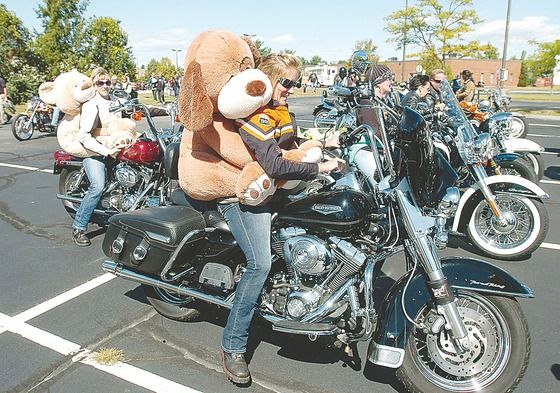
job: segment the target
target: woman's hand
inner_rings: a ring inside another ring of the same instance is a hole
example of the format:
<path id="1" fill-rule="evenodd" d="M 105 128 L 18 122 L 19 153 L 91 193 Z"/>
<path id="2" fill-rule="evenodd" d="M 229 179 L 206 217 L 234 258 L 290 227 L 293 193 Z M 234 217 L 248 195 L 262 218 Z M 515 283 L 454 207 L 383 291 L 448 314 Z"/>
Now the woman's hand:
<path id="1" fill-rule="evenodd" d="M 333 171 L 335 172 L 339 172 L 345 169 L 346 167 L 346 162 L 342 159 L 338 158 L 334 158 L 332 159 L 318 164 L 319 168 L 319 173 L 328 173 Z"/>

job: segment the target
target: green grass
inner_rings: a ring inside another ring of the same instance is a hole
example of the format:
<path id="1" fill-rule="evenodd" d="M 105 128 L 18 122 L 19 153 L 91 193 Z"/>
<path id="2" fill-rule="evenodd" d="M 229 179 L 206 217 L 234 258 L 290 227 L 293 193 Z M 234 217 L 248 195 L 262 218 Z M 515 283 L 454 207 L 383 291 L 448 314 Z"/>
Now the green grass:
<path id="1" fill-rule="evenodd" d="M 560 94 L 556 93 L 557 94 L 550 94 L 542 93 L 540 94 L 509 94 L 513 101 L 535 101 L 560 102 Z"/>

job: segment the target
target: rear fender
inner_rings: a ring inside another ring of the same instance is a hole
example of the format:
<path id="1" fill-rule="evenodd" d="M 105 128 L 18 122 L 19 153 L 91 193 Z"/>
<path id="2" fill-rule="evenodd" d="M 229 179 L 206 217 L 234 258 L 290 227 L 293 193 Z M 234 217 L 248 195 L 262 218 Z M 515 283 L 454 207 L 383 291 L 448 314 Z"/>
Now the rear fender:
<path id="1" fill-rule="evenodd" d="M 443 273 L 447 278 L 449 286 L 454 290 L 463 289 L 483 294 L 495 296 L 530 298 L 534 297 L 532 290 L 507 272 L 496 266 L 478 259 L 462 257 L 450 257 L 441 259 Z M 405 316 L 402 305 L 402 298 L 409 275 L 406 274 L 397 281 L 393 285 L 386 296 L 379 311 L 378 323 L 368 350 L 368 358 L 375 347 L 394 347 L 404 349 L 412 326 Z M 433 301 L 430 295 L 430 291 L 426 284 L 427 279 L 421 272 L 417 272 L 411 281 L 404 295 L 404 302 L 406 313 L 413 319 L 425 304 Z"/>
<path id="2" fill-rule="evenodd" d="M 549 199 L 549 195 L 544 190 L 534 183 L 526 179 L 519 176 L 507 175 L 497 175 L 484 178 L 482 181 L 490 187 L 493 191 L 514 193 L 515 194 L 531 198 L 545 199 Z M 456 231 L 463 226 L 466 221 L 470 218 L 470 211 L 472 203 L 478 200 L 482 193 L 478 184 L 474 184 L 466 190 L 461 197 L 458 207 L 453 220 L 452 231 Z"/>

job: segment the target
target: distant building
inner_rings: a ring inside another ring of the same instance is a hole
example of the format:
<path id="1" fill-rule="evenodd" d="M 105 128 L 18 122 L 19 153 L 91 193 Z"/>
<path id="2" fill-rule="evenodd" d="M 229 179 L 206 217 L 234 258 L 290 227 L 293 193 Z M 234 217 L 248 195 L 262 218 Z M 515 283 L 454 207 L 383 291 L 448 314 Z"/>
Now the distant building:
<path id="1" fill-rule="evenodd" d="M 556 57 L 555 55 L 556 65 L 553 70 L 553 85 L 560 85 L 560 55 L 557 55 Z"/>
<path id="2" fill-rule="evenodd" d="M 445 64 L 451 67 L 453 76 L 460 74 L 462 70 L 468 69 L 472 72 L 475 83 L 483 82 L 486 87 L 497 86 L 499 80 L 500 70 L 502 66 L 502 60 L 474 59 L 447 59 Z M 518 85 L 522 60 L 510 60 L 506 62 L 506 79 L 503 86 L 510 87 L 515 87 Z M 416 73 L 416 68 L 419 63 L 419 60 L 406 60 L 404 70 L 405 79 Z M 402 62 L 397 60 L 384 63 L 394 72 L 396 80 L 401 80 Z M 424 70 L 424 74 L 429 74 L 432 70 Z M 560 74 L 558 78 L 560 85 Z"/>
<path id="3" fill-rule="evenodd" d="M 338 65 L 330 65 L 324 64 L 322 65 L 310 65 L 303 68 L 302 76 L 302 80 L 304 83 L 308 81 L 309 76 L 313 73 L 317 74 L 318 81 L 321 86 L 329 86 L 333 85 L 335 76 L 337 75 L 339 67 Z"/>

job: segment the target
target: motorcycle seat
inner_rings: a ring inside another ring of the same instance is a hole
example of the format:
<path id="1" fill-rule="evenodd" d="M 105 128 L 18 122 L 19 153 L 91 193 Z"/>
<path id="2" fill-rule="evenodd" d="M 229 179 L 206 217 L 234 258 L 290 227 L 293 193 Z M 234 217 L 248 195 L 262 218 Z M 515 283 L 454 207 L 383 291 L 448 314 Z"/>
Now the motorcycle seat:
<path id="1" fill-rule="evenodd" d="M 196 200 L 188 196 L 182 189 L 178 188 L 171 193 L 171 200 L 172 204 L 182 206 L 188 206 L 200 212 L 203 216 L 207 227 L 214 227 L 221 231 L 231 233 L 229 228 L 222 215 L 217 210 L 215 202 L 211 201 L 202 201 Z"/>
<path id="2" fill-rule="evenodd" d="M 178 180 L 178 163 L 180 151 L 180 142 L 175 142 L 168 145 L 165 150 L 164 157 L 164 166 L 166 175 L 172 180 Z"/>

